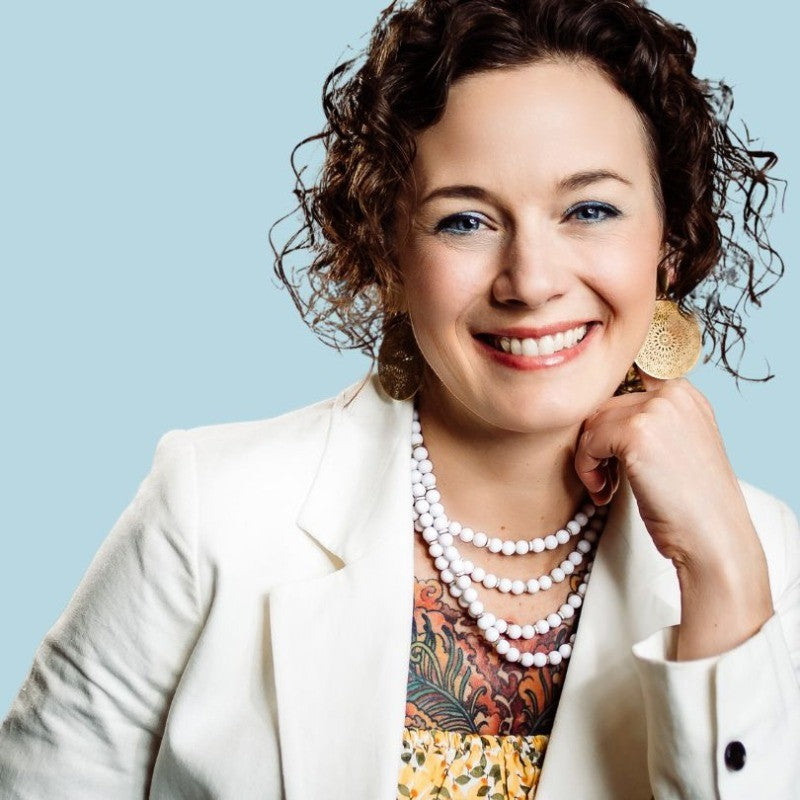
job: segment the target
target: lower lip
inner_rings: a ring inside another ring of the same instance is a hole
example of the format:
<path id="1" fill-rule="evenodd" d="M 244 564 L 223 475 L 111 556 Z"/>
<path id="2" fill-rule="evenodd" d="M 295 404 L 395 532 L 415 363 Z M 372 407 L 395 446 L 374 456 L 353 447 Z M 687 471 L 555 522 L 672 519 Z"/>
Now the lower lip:
<path id="1" fill-rule="evenodd" d="M 600 325 L 595 323 L 589 325 L 586 335 L 580 342 L 572 347 L 566 348 L 550 355 L 532 356 L 517 355 L 497 349 L 478 338 L 473 338 L 483 353 L 488 355 L 495 361 L 510 368 L 523 371 L 539 370 L 558 366 L 575 359 L 586 349 L 596 336 Z"/>

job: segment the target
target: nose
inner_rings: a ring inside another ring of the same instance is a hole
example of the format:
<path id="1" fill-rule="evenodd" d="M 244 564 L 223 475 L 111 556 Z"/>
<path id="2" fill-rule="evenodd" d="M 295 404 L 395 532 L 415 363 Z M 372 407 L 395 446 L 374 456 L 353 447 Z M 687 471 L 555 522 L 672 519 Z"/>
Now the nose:
<path id="1" fill-rule="evenodd" d="M 560 256 L 558 244 L 542 229 L 534 231 L 517 231 L 509 240 L 501 256 L 501 262 L 492 285 L 492 293 L 495 300 L 503 305 L 533 308 L 541 306 L 565 293 L 568 280 L 568 269 Z"/>

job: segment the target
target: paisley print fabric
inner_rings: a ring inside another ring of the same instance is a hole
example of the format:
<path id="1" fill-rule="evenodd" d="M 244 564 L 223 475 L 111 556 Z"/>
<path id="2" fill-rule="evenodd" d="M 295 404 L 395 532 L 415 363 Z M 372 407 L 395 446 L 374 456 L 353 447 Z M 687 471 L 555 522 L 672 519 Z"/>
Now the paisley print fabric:
<path id="1" fill-rule="evenodd" d="M 475 623 L 444 590 L 438 579 L 415 579 L 411 650 L 407 690 L 405 727 L 497 735 L 549 735 L 568 663 L 542 668 L 527 668 L 508 662 L 487 645 Z M 569 637 L 575 629 L 575 618 L 537 639 L 536 648 L 547 650 L 569 641 Z M 573 575 L 576 585 L 581 577 Z"/>
<path id="2" fill-rule="evenodd" d="M 517 736 L 502 736 L 404 728 L 397 800 L 436 800 L 530 800 L 534 797 L 548 740 L 547 735 Z"/>

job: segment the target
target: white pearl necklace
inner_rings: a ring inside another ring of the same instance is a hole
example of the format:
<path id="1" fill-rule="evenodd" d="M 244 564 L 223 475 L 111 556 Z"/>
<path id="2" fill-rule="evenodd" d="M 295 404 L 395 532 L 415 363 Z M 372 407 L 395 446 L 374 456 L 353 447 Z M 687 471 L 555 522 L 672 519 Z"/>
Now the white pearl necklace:
<path id="1" fill-rule="evenodd" d="M 518 625 L 497 617 L 485 609 L 472 583 L 480 583 L 487 589 L 496 589 L 503 593 L 523 594 L 544 591 L 561 582 L 590 554 L 604 523 L 606 510 L 588 503 L 561 529 L 554 534 L 530 540 L 504 540 L 488 536 L 448 519 L 443 507 L 433 471 L 433 465 L 424 446 L 417 409 L 413 414 L 411 445 L 412 449 L 411 474 L 414 526 L 426 542 L 442 582 L 461 607 L 467 609 L 488 643 L 492 644 L 496 652 L 512 663 L 519 662 L 523 667 L 555 665 L 570 657 L 575 634 L 571 634 L 569 641 L 547 652 L 522 652 L 511 643 L 519 639 L 531 639 L 537 634 L 543 635 L 572 617 L 582 604 L 594 560 L 588 561 L 583 579 L 578 588 L 558 610 L 532 624 Z M 568 557 L 546 575 L 524 581 L 495 576 L 462 557 L 455 543 L 456 538 L 465 543 L 509 556 L 554 549 L 579 535 L 583 530 L 584 534 Z"/>

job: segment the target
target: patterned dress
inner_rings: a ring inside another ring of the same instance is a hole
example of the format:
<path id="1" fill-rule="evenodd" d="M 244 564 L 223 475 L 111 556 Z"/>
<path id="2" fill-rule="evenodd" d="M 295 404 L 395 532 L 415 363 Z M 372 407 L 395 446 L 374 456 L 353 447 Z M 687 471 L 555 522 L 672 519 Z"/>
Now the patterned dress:
<path id="1" fill-rule="evenodd" d="M 509 663 L 488 646 L 474 622 L 443 589 L 438 579 L 415 579 L 411 653 L 407 689 L 406 718 L 403 733 L 397 797 L 421 800 L 469 800 L 476 798 L 511 800 L 534 798 L 568 662 L 539 669 Z M 566 642 L 575 630 L 579 613 L 561 626 L 530 641 L 527 650 L 547 650 Z M 568 578 L 576 587 L 582 578 L 575 573 Z"/>

